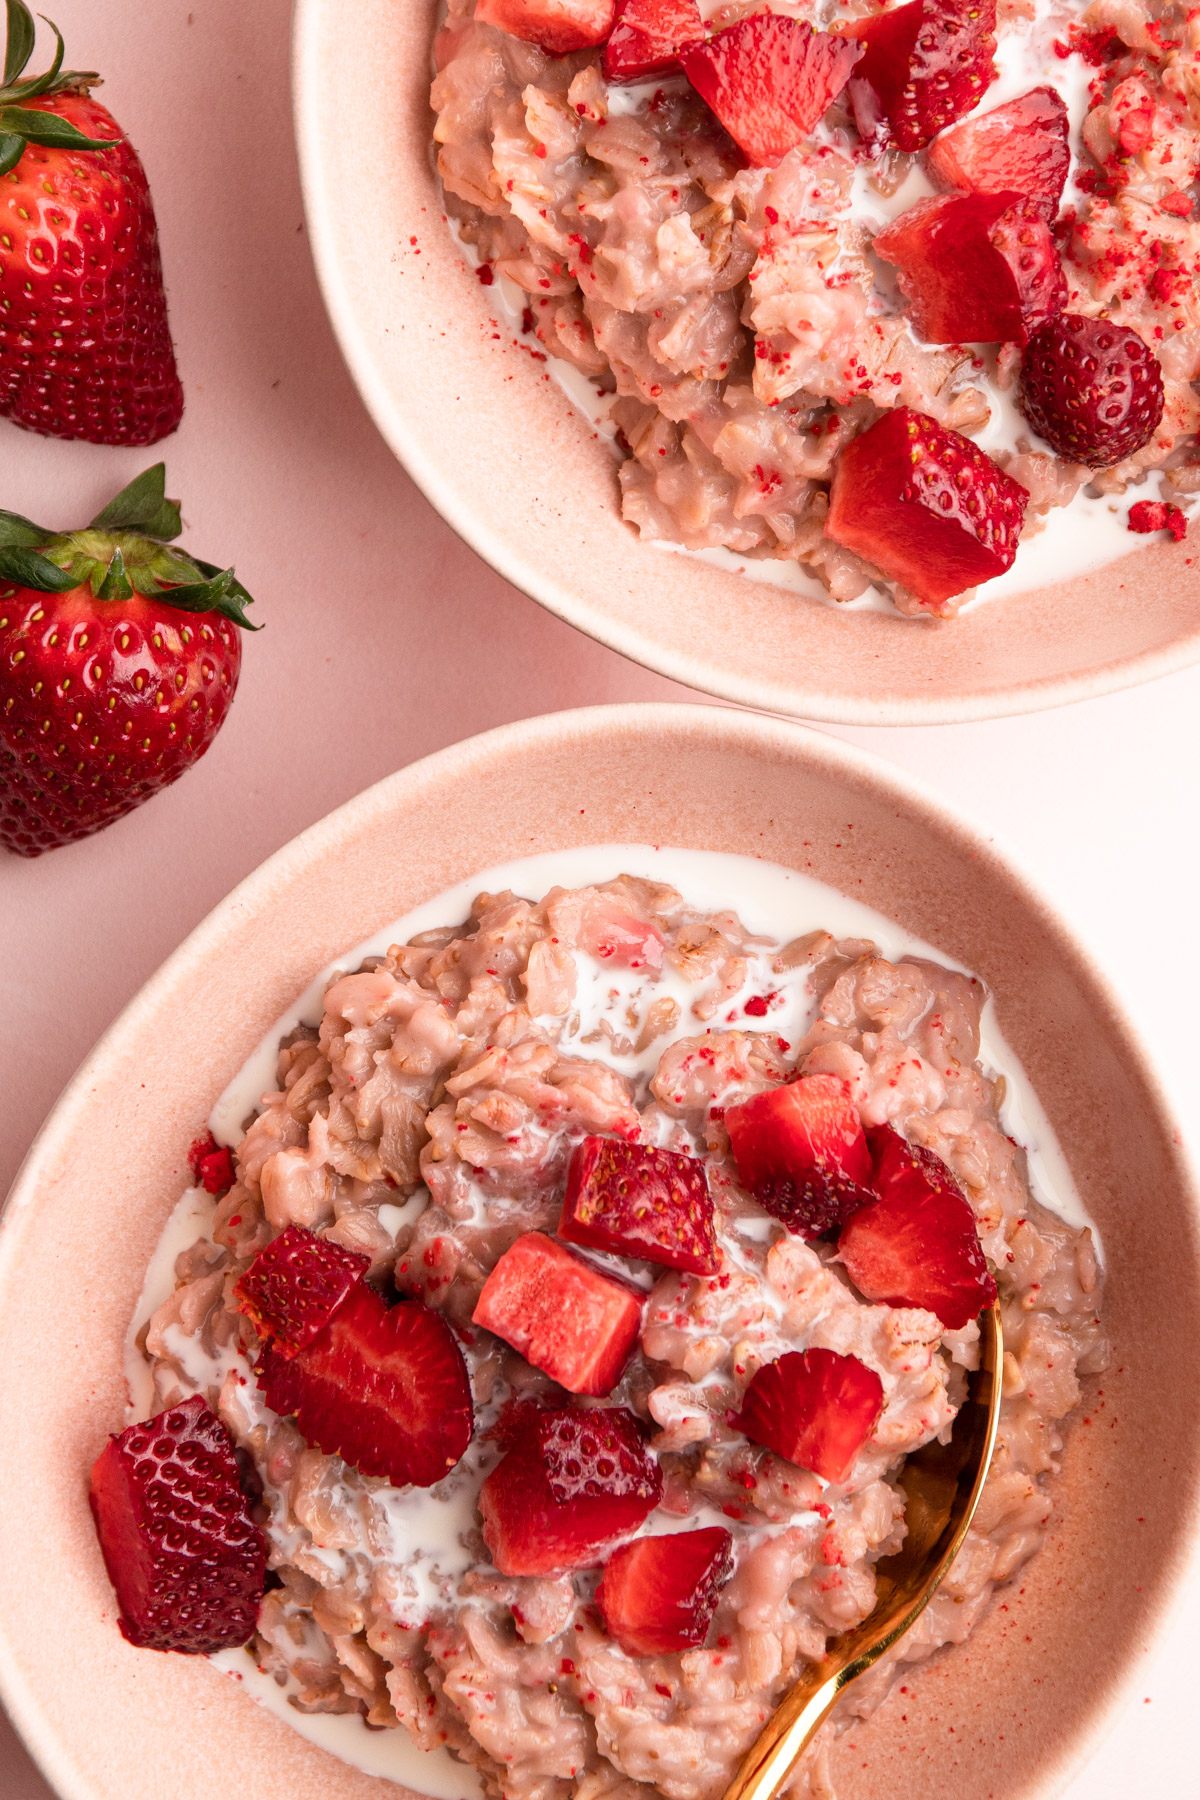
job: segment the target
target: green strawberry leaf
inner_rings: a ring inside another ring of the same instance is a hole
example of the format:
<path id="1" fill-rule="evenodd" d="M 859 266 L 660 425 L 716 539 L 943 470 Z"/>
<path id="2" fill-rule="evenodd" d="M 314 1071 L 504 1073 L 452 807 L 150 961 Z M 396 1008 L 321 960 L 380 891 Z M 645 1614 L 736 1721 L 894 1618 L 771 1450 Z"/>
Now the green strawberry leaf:
<path id="1" fill-rule="evenodd" d="M 122 140 L 103 140 L 88 138 L 68 121 L 53 114 L 34 109 L 27 109 L 14 105 L 0 106 L 0 133 L 14 133 L 43 147 L 91 150 L 102 150 L 113 146 Z"/>
<path id="2" fill-rule="evenodd" d="M 0 509 L 0 549 L 11 547 L 34 548 L 45 544 L 55 535 L 20 515 Z"/>
<path id="3" fill-rule="evenodd" d="M 182 524 L 179 503 L 165 498 L 165 464 L 161 462 L 146 470 L 118 493 L 90 523 L 91 529 L 114 530 L 137 530 L 164 543 L 180 535 Z"/>
<path id="4" fill-rule="evenodd" d="M 0 177 L 15 168 L 26 148 L 26 140 L 18 134 L 6 132 L 0 134 Z"/>
<path id="5" fill-rule="evenodd" d="M 17 79 L 27 64 L 34 48 L 36 29 L 33 18 L 23 0 L 7 0 L 7 35 L 3 79 L 6 86 Z"/>
<path id="6" fill-rule="evenodd" d="M 0 581 L 9 581 L 33 590 L 50 593 L 67 593 L 77 585 L 76 576 L 62 570 L 46 558 L 25 547 L 10 545 L 0 549 Z"/>
<path id="7" fill-rule="evenodd" d="M 245 630 L 259 630 L 245 615 L 244 606 L 254 603 L 252 597 L 237 579 L 232 568 L 220 570 L 215 566 L 194 558 L 200 571 L 208 577 L 204 582 L 167 589 L 160 596 L 166 603 L 189 612 L 218 612 Z"/>
<path id="8" fill-rule="evenodd" d="M 0 93 L 0 102 L 6 103 L 31 98 L 55 89 L 62 65 L 65 47 L 62 36 L 55 24 L 47 19 L 56 39 L 56 48 L 51 67 L 40 76 L 28 78 L 22 81 L 14 81 Z"/>

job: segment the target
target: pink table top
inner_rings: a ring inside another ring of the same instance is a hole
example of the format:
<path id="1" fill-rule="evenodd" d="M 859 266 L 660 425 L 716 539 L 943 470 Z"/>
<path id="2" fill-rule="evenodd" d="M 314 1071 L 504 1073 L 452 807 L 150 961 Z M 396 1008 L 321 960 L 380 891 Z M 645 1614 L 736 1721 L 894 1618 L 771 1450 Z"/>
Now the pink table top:
<path id="1" fill-rule="evenodd" d="M 376 779 L 454 740 L 522 716 L 605 701 L 698 698 L 579 636 L 500 580 L 444 526 L 379 440 L 346 375 L 322 308 L 306 244 L 288 111 L 288 0 L 219 0 L 148 8 L 138 0 L 54 0 L 71 64 L 108 71 L 102 95 L 139 147 L 156 195 L 173 324 L 189 404 L 180 432 L 157 452 L 118 451 L 39 440 L 0 422 L 0 505 L 62 526 L 81 523 L 141 468 L 165 454 L 169 492 L 183 497 L 186 545 L 210 561 L 235 561 L 268 629 L 248 643 L 239 698 L 214 750 L 184 781 L 100 837 L 30 863 L 0 854 L 0 1059 L 6 1101 L 0 1126 L 0 1195 L 6 1191 L 41 1120 L 86 1051 L 168 953 L 235 883 L 296 833 Z M 1200 993 L 1194 962 L 1180 967 L 1169 947 L 1193 940 L 1199 855 L 1194 824 L 1200 669 L 1124 695 L 1030 718 L 959 727 L 840 731 L 917 775 L 1009 844 L 1105 965 L 1146 1035 L 1190 1139 L 1200 1138 L 1193 1018 Z M 1071 1785 L 1070 1800 L 1111 1800 L 1142 1787 L 1182 1793 L 1187 1741 L 1186 1657 L 1148 1663 L 1143 1704 L 1118 1723 L 1109 1750 Z M 0 1714 L 0 1793 L 8 1800 L 53 1799 Z"/>

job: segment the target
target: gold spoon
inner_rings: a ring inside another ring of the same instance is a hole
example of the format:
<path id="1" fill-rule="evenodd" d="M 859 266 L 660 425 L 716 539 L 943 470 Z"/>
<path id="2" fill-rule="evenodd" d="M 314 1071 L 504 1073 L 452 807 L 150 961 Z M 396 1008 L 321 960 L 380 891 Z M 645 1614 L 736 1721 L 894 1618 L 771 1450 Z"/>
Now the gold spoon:
<path id="1" fill-rule="evenodd" d="M 906 1496 L 906 1537 L 900 1550 L 875 1564 L 877 1600 L 874 1609 L 862 1623 L 833 1642 L 823 1660 L 810 1666 L 786 1695 L 743 1762 L 723 1800 L 772 1800 L 847 1686 L 869 1668 L 909 1630 L 937 1590 L 962 1545 L 976 1509 L 994 1450 L 1000 1409 L 1003 1336 L 998 1302 L 980 1313 L 980 1360 L 946 1446 L 933 1441 L 907 1458 L 899 1479 Z"/>

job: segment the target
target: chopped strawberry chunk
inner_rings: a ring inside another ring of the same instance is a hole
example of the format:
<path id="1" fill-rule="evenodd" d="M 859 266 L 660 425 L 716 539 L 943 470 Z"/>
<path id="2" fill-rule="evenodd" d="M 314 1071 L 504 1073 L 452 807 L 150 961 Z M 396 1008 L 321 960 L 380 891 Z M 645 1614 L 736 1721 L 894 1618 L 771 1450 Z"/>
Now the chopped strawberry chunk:
<path id="1" fill-rule="evenodd" d="M 260 1336 L 273 1340 L 278 1353 L 289 1358 L 312 1341 L 370 1267 L 370 1259 L 293 1224 L 276 1237 L 235 1283 L 233 1291 L 240 1309 L 249 1316 Z"/>
<path id="2" fill-rule="evenodd" d="M 565 1200 L 557 1233 L 566 1241 L 703 1275 L 716 1273 L 720 1265 L 715 1232 L 713 1204 L 703 1162 L 693 1157 L 598 1136 L 588 1136 L 576 1148 L 569 1168 Z"/>
<path id="3" fill-rule="evenodd" d="M 514 1347 L 525 1359 L 571 1392 L 599 1397 L 609 1394 L 620 1378 L 640 1331 L 644 1297 L 636 1289 L 608 1275 L 542 1233 L 523 1234 L 499 1260 L 484 1283 L 472 1319 Z"/>
<path id="4" fill-rule="evenodd" d="M 506 1575 L 537 1575 L 593 1565 L 608 1544 L 637 1530 L 662 1497 L 663 1479 L 658 1463 L 647 1447 L 637 1417 L 627 1409 L 564 1407 L 530 1412 L 523 1418 L 513 1446 L 484 1482 L 479 1500 L 485 1538 L 497 1568 Z"/>
<path id="5" fill-rule="evenodd" d="M 201 1655 L 245 1644 L 253 1634 L 264 1587 L 266 1548 L 241 1487 L 231 1435 L 199 1395 L 111 1438 L 92 1467 L 89 1497 L 103 1558 L 119 1604 L 119 1628 L 128 1642 L 139 1647 Z"/>
<path id="6" fill-rule="evenodd" d="M 210 1131 L 193 1142 L 188 1153 L 188 1161 L 195 1184 L 214 1196 L 232 1188 L 235 1178 L 232 1153 L 228 1147 L 218 1146 Z"/>
<path id="7" fill-rule="evenodd" d="M 261 1355 L 255 1373 L 269 1405 L 281 1415 L 293 1414 L 306 1441 L 357 1466 L 363 1474 L 386 1477 L 393 1485 L 430 1487 L 458 1463 L 473 1435 L 473 1411 L 470 1384 L 461 1351 L 445 1318 L 418 1301 L 403 1301 L 389 1309 L 371 1286 L 359 1281 L 322 1330 L 289 1360 L 268 1346 Z"/>
<path id="8" fill-rule="evenodd" d="M 928 609 L 936 611 L 965 590 L 1003 573 L 1015 558 L 1028 494 L 969 439 L 908 408 L 895 408 L 845 447 L 835 468 L 825 529 L 828 536 L 861 555 L 914 593 Z"/>
<path id="9" fill-rule="evenodd" d="M 870 1437 L 883 1411 L 883 1386 L 879 1375 L 855 1357 L 820 1348 L 788 1353 L 758 1370 L 746 1390 L 741 1411 L 728 1421 L 752 1440 L 794 1464 L 836 1484 L 845 1481 L 862 1446 Z"/>
<path id="10" fill-rule="evenodd" d="M 630 1656 L 669 1654 L 703 1646 L 721 1590 L 733 1569 L 731 1533 L 723 1528 L 713 1527 L 639 1539 L 612 1552 L 594 1595 L 609 1634 Z"/>
<path id="11" fill-rule="evenodd" d="M 1165 399 L 1162 366 L 1138 332 L 1109 320 L 1065 311 L 1043 325 L 1030 341 L 1023 358 L 1018 403 L 1026 419 L 1060 457 L 1095 468 L 1112 466 L 1133 454 L 1150 440 L 1162 419 Z"/>
<path id="12" fill-rule="evenodd" d="M 675 69 L 681 49 L 703 42 L 705 34 L 697 0 L 617 0 L 615 23 L 604 50 L 603 67 L 606 79 L 618 82 L 632 82 Z"/>
<path id="13" fill-rule="evenodd" d="M 844 87 L 861 53 L 856 43 L 813 30 L 807 22 L 765 12 L 742 20 L 702 44 L 683 49 L 679 58 L 687 77 L 754 166 L 772 166 L 804 139 Z"/>
<path id="14" fill-rule="evenodd" d="M 725 1110 L 725 1119 L 740 1178 L 766 1209 L 796 1235 L 810 1239 L 843 1224 L 856 1207 L 870 1199 L 871 1162 L 860 1118 L 846 1083 L 833 1075 L 814 1075 L 754 1096 Z"/>
<path id="15" fill-rule="evenodd" d="M 1136 533 L 1152 533 L 1162 530 L 1169 531 L 1174 542 L 1182 542 L 1187 534 L 1188 521 L 1181 509 L 1173 504 L 1160 502 L 1138 501 L 1130 507 L 1127 528 Z"/>
<path id="16" fill-rule="evenodd" d="M 616 0 L 477 0 L 475 15 L 478 22 L 492 25 L 524 41 L 536 44 L 551 54 L 563 55 L 604 43 L 612 27 Z"/>
<path id="17" fill-rule="evenodd" d="M 989 193 L 1016 192 L 1028 198 L 1049 221 L 1056 215 L 1070 165 L 1067 107 L 1061 97 L 1050 87 L 1038 87 L 1013 101 L 956 125 L 929 145 L 925 159 L 928 172 L 936 187 L 948 191 Z"/>
<path id="18" fill-rule="evenodd" d="M 617 967 L 658 969 L 662 966 L 664 943 L 662 936 L 654 926 L 638 918 L 617 900 L 601 895 L 591 900 L 585 909 L 580 930 L 581 947 L 600 960 Z"/>
<path id="19" fill-rule="evenodd" d="M 1010 192 L 997 194 L 952 194 L 932 197 L 917 203 L 878 234 L 873 245 L 878 254 L 899 268 L 899 286 L 910 301 L 914 328 L 929 342 L 942 343 L 1027 341 L 1030 332 L 1062 310 L 1068 295 L 1058 252 L 1046 220 L 1023 197 Z"/>
<path id="20" fill-rule="evenodd" d="M 902 150 L 915 151 L 976 106 L 995 77 L 996 0 L 912 0 L 907 4 L 842 27 L 846 35 L 863 41 L 865 53 L 850 82 L 850 97 L 859 131 L 870 143 L 889 143 Z"/>
<path id="21" fill-rule="evenodd" d="M 945 1163 L 926 1147 L 910 1144 L 888 1125 L 869 1133 L 878 1200 L 855 1214 L 841 1233 L 838 1252 L 854 1284 L 869 1299 L 900 1307 L 921 1307 L 935 1314 L 948 1331 L 962 1328 L 996 1299 L 997 1287 L 984 1258 L 972 1209 Z"/>

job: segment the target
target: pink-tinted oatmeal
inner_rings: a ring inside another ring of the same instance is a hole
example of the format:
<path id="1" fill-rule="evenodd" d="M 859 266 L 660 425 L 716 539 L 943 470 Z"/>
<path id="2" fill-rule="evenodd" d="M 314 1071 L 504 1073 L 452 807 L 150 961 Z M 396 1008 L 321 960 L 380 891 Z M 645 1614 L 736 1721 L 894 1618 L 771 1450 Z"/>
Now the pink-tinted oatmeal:
<path id="1" fill-rule="evenodd" d="M 979 1066 L 980 983 L 928 960 L 885 961 L 872 943 L 816 931 L 785 945 L 750 936 L 733 913 L 699 914 L 666 885 L 624 876 L 596 888 L 552 890 L 541 902 L 481 893 L 464 924 L 427 932 L 329 983 L 319 1030 L 301 1028 L 279 1047 L 278 1081 L 235 1149 L 236 1178 L 203 1234 L 177 1258 L 175 1291 L 139 1334 L 158 1409 L 202 1391 L 242 1451 L 268 1540 L 271 1575 L 251 1651 L 301 1711 L 353 1713 L 473 1764 L 489 1792 L 522 1800 L 663 1793 L 671 1800 L 716 1800 L 788 1682 L 874 1604 L 873 1562 L 901 1544 L 905 1523 L 896 1478 L 905 1453 L 949 1430 L 977 1351 L 977 1325 L 947 1332 L 931 1311 L 866 1302 L 828 1241 L 795 1237 L 740 1185 L 722 1118 L 729 1106 L 803 1075 L 837 1076 L 866 1127 L 889 1125 L 943 1159 L 969 1200 L 1002 1303 L 1007 1348 L 1000 1443 L 975 1524 L 946 1584 L 894 1657 L 853 1689 L 848 1712 L 865 1715 L 884 1699 L 898 1666 L 965 1639 L 992 1596 L 1039 1547 L 1053 1505 L 1048 1489 L 1082 1377 L 1103 1367 L 1099 1269 L 1089 1230 L 1068 1225 L 1031 1197 L 1024 1155 L 1000 1125 L 1002 1086 Z M 701 1157 L 716 1207 L 719 1272 L 707 1278 L 625 1259 L 621 1270 L 646 1296 L 638 1348 L 612 1395 L 582 1404 L 630 1408 L 663 1475 L 663 1495 L 642 1533 L 721 1525 L 732 1535 L 733 1566 L 704 1644 L 681 1653 L 633 1658 L 608 1636 L 593 1600 L 600 1566 L 541 1577 L 502 1576 L 492 1565 L 476 1509 L 480 1483 L 502 1454 L 491 1429 L 517 1399 L 560 1404 L 571 1397 L 471 1319 L 487 1274 L 522 1233 L 555 1233 L 572 1147 L 591 1134 Z M 276 1234 L 295 1224 L 369 1256 L 371 1283 L 421 1298 L 450 1322 L 468 1359 L 476 1436 L 457 1468 L 429 1491 L 396 1489 L 305 1443 L 295 1423 L 268 1410 L 253 1377 L 259 1343 L 232 1286 Z M 856 1358 L 882 1382 L 884 1411 L 843 1482 L 832 1484 L 752 1443 L 728 1422 L 757 1371 L 783 1354 L 816 1347 Z M 796 1795 L 831 1795 L 829 1729 L 794 1780 Z M 770 1029 L 780 1019 L 801 1021 L 795 1039 Z"/>

